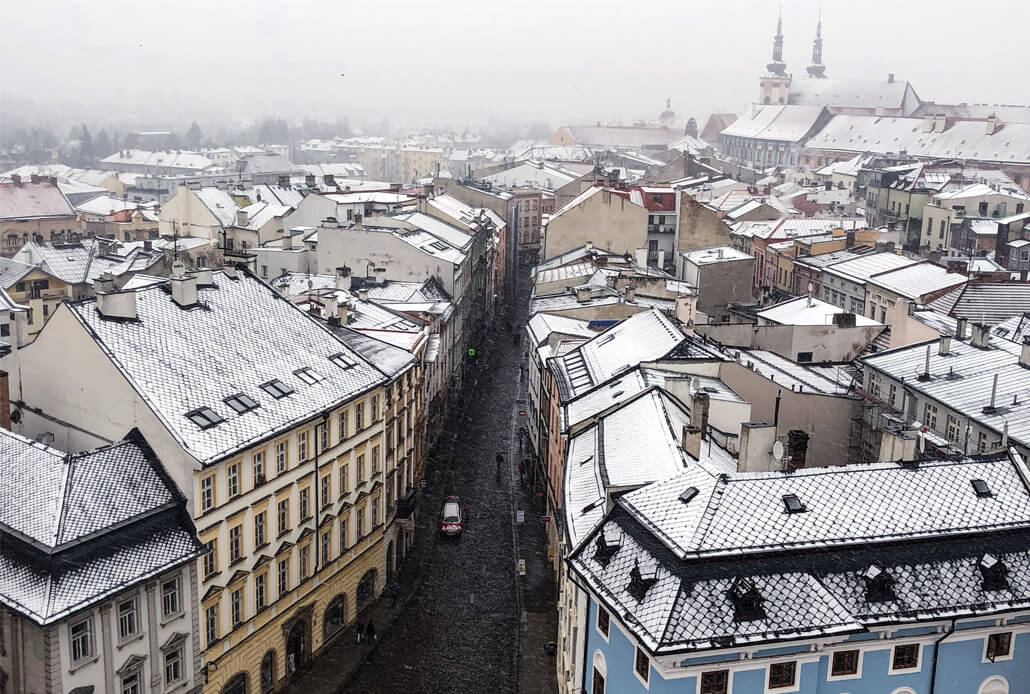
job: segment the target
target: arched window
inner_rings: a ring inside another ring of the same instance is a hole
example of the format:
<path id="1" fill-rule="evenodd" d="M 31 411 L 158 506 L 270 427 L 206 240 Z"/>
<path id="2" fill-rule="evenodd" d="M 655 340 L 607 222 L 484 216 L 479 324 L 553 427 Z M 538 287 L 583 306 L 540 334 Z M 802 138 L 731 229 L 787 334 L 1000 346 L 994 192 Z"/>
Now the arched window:
<path id="1" fill-rule="evenodd" d="M 977 694 L 1009 694 L 1009 686 L 1007 680 L 1004 678 L 999 676 L 995 676 L 987 679 L 981 686 Z"/>
<path id="2" fill-rule="evenodd" d="M 327 640 L 338 632 L 346 624 L 346 596 L 342 594 L 335 597 L 328 605 L 325 611 L 323 621 L 324 639 Z"/>
<path id="3" fill-rule="evenodd" d="M 767 96 L 765 96 L 763 100 L 764 104 L 770 104 L 770 98 L 767 94 Z"/>
<path id="4" fill-rule="evenodd" d="M 275 688 L 276 676 L 277 658 L 274 650 L 269 650 L 263 657 L 261 663 L 260 675 L 261 679 L 261 692 L 268 692 Z"/>
<path id="5" fill-rule="evenodd" d="M 916 694 L 913 690 L 907 687 L 902 687 L 895 690 L 890 694 Z"/>
<path id="6" fill-rule="evenodd" d="M 247 673 L 238 673 L 227 681 L 222 690 L 222 694 L 248 694 L 247 677 Z"/>
<path id="7" fill-rule="evenodd" d="M 606 677 L 607 673 L 606 668 L 606 662 L 602 653 L 599 650 L 594 653 L 593 661 L 592 682 L 591 694 L 605 694 Z"/>
<path id="8" fill-rule="evenodd" d="M 369 569 L 362 577 L 358 585 L 356 594 L 358 610 L 359 611 L 374 599 L 376 591 L 376 575 L 377 573 L 375 569 Z"/>

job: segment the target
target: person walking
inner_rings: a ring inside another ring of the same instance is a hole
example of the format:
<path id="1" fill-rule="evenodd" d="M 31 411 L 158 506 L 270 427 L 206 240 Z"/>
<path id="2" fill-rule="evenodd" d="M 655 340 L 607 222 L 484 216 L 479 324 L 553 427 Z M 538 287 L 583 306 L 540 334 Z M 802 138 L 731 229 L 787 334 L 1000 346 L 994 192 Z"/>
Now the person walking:
<path id="1" fill-rule="evenodd" d="M 356 626 L 356 643 L 360 644 L 363 642 L 365 634 L 365 629 L 363 624 L 361 621 L 357 621 Z"/>
<path id="2" fill-rule="evenodd" d="M 519 468 L 520 480 L 520 484 L 524 484 L 525 478 L 526 467 L 524 462 L 520 461 L 518 468 Z"/>
<path id="3" fill-rule="evenodd" d="M 376 631 L 375 633 L 374 623 L 370 620 L 367 625 L 365 629 L 365 637 L 366 641 L 370 644 L 374 644 L 376 640 Z"/>
<path id="4" fill-rule="evenodd" d="M 395 607 L 398 598 L 399 590 L 399 586 L 397 582 L 393 581 L 390 586 L 391 607 Z"/>

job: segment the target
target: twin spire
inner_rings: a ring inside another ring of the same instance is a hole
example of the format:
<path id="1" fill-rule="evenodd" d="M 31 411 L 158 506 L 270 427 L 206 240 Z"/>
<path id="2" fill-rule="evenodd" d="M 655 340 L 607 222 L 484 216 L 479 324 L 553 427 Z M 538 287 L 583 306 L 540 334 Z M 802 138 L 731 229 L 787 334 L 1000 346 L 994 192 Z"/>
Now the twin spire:
<path id="1" fill-rule="evenodd" d="M 786 76 L 786 64 L 783 60 L 782 54 L 783 46 L 782 21 L 782 6 L 778 16 L 776 34 L 774 38 L 772 60 L 766 67 L 770 74 L 781 76 Z M 825 78 L 825 66 L 822 61 L 821 12 L 820 8 L 817 24 L 816 35 L 813 43 L 812 64 L 807 67 L 807 72 L 811 78 Z"/>

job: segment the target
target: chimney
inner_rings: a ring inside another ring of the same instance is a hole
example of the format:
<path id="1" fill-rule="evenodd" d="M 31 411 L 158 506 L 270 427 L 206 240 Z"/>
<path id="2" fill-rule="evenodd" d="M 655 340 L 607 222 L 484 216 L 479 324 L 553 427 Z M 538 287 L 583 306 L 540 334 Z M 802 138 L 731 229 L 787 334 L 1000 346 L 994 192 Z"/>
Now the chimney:
<path id="1" fill-rule="evenodd" d="M 137 302 L 136 291 L 112 291 L 106 292 L 96 292 L 97 310 L 103 318 L 126 320 L 135 320 L 137 316 Z"/>
<path id="2" fill-rule="evenodd" d="M 939 355 L 946 356 L 950 354 L 951 340 L 952 338 L 949 336 L 942 336 L 939 343 Z"/>
<path id="3" fill-rule="evenodd" d="M 292 234 L 288 232 L 282 237 L 281 244 L 282 249 L 291 249 L 293 246 Z"/>
<path id="4" fill-rule="evenodd" d="M 335 187 L 336 185 L 335 178 L 333 174 L 325 174 L 323 177 L 323 183 L 328 187 Z"/>
<path id="5" fill-rule="evenodd" d="M 248 223 L 249 212 L 245 209 L 238 209 L 236 213 L 236 226 L 241 227 L 246 227 Z"/>
<path id="6" fill-rule="evenodd" d="M 279 175 L 278 178 L 278 186 L 284 188 L 290 187 L 290 175 Z"/>
<path id="7" fill-rule="evenodd" d="M 967 335 L 967 328 L 968 322 L 966 318 L 958 318 L 957 320 L 955 337 L 960 340 L 966 339 Z"/>
<path id="8" fill-rule="evenodd" d="M 637 266 L 642 267 L 647 267 L 648 248 L 637 248 L 635 252 L 635 262 Z"/>
<path id="9" fill-rule="evenodd" d="M 946 118 L 944 114 L 938 114 L 934 116 L 933 128 L 933 132 L 938 133 L 943 132 L 946 127 Z"/>
<path id="10" fill-rule="evenodd" d="M 585 246 L 585 251 L 589 254 L 591 253 L 593 249 L 593 245 L 591 241 L 586 241 Z"/>
<path id="11" fill-rule="evenodd" d="M 635 286 L 631 284 L 626 286 L 624 291 L 625 301 L 628 303 L 635 303 Z"/>
<path id="12" fill-rule="evenodd" d="M 685 405 L 689 405 L 692 401 L 691 390 L 692 376 L 685 374 L 670 374 L 664 378 L 664 390 L 678 399 Z"/>
<path id="13" fill-rule="evenodd" d="M 385 279 L 386 267 L 376 267 L 374 270 L 375 283 L 381 285 L 385 284 Z"/>
<path id="14" fill-rule="evenodd" d="M 987 119 L 985 125 L 985 133 L 988 135 L 992 135 L 996 132 L 998 124 L 997 117 L 992 113 Z"/>
<path id="15" fill-rule="evenodd" d="M 934 120 L 933 116 L 924 116 L 922 120 L 922 132 L 927 133 L 932 132 L 934 125 Z"/>
<path id="16" fill-rule="evenodd" d="M 582 303 L 590 302 L 591 296 L 591 288 L 587 285 L 574 287 L 574 291 L 577 302 Z"/>
<path id="17" fill-rule="evenodd" d="M 888 83 L 891 84 L 895 82 L 895 73 L 889 73 L 888 76 Z"/>
<path id="18" fill-rule="evenodd" d="M 146 238 L 143 242 L 143 247 L 144 251 L 149 252 L 153 250 L 152 240 Z"/>
<path id="19" fill-rule="evenodd" d="M 710 395 L 706 392 L 700 390 L 692 396 L 691 403 L 690 422 L 692 426 L 699 428 L 703 435 L 707 431 L 709 424 L 710 402 Z"/>
<path id="20" fill-rule="evenodd" d="M 214 286 L 212 269 L 208 268 L 198 267 L 192 274 L 196 277 L 197 283 L 197 287 L 212 287 Z"/>
<path id="21" fill-rule="evenodd" d="M 689 455 L 696 460 L 700 460 L 701 450 L 701 429 L 693 426 L 684 425 L 682 429 L 681 448 Z"/>
<path id="22" fill-rule="evenodd" d="M 339 224 L 335 217 L 326 217 L 321 223 L 322 228 L 338 228 Z"/>
<path id="23" fill-rule="evenodd" d="M 94 282 L 94 289 L 95 293 L 109 293 L 117 291 L 113 275 L 109 272 L 103 272 Z"/>
<path id="24" fill-rule="evenodd" d="M 360 301 L 364 302 L 368 301 L 368 289 L 363 287 L 358 290 L 358 297 Z"/>
<path id="25" fill-rule="evenodd" d="M 983 349 L 988 348 L 989 342 L 989 326 L 986 324 L 981 322 L 973 323 L 972 330 L 971 344 L 976 347 Z"/>
<path id="26" fill-rule="evenodd" d="M 335 284 L 337 289 L 348 290 L 350 283 L 350 268 L 347 266 L 338 266 L 336 269 L 336 282 Z"/>
<path id="27" fill-rule="evenodd" d="M 314 188 L 317 184 L 317 180 L 315 174 L 306 174 L 305 177 L 305 185 L 310 188 Z"/>
<path id="28" fill-rule="evenodd" d="M 238 275 L 237 266 L 233 263 L 228 263 L 223 268 L 223 274 L 228 278 L 233 279 L 237 279 Z"/>
<path id="29" fill-rule="evenodd" d="M 4 429 L 10 430 L 11 426 L 11 411 L 10 402 L 9 375 L 7 371 L 0 371 L 0 426 Z"/>
<path id="30" fill-rule="evenodd" d="M 914 461 L 917 456 L 917 445 L 920 437 L 912 430 L 894 430 L 888 429 L 883 432 L 878 461 L 883 462 Z"/>
<path id="31" fill-rule="evenodd" d="M 697 310 L 697 297 L 691 294 L 677 296 L 675 299 L 675 317 L 682 323 L 692 332 Z"/>
<path id="32" fill-rule="evenodd" d="M 989 414 L 993 413 L 996 409 L 996 400 L 998 381 L 999 375 L 996 373 L 993 378 L 991 396 L 989 405 L 983 408 L 983 412 Z"/>
<path id="33" fill-rule="evenodd" d="M 1020 358 L 1018 363 L 1025 368 L 1030 368 L 1030 335 L 1024 336 Z"/>
<path id="34" fill-rule="evenodd" d="M 182 308 L 188 308 L 197 304 L 197 278 L 195 274 L 187 275 L 183 274 L 171 277 L 171 287 L 173 300 Z"/>
<path id="35" fill-rule="evenodd" d="M 738 464 L 737 468 L 739 472 L 759 472 L 779 470 L 779 461 L 773 458 L 772 452 L 776 439 L 776 428 L 769 422 L 745 422 L 741 424 Z"/>

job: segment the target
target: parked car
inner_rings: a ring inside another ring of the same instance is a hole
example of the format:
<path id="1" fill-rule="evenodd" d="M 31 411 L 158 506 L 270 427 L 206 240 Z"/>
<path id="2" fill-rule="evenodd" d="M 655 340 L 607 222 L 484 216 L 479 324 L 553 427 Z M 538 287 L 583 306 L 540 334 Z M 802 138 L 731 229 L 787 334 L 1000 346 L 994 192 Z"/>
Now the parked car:
<path id="1" fill-rule="evenodd" d="M 441 515 L 441 521 L 440 532 L 446 536 L 457 536 L 461 534 L 463 525 L 462 510 L 458 496 L 446 496 Z"/>

